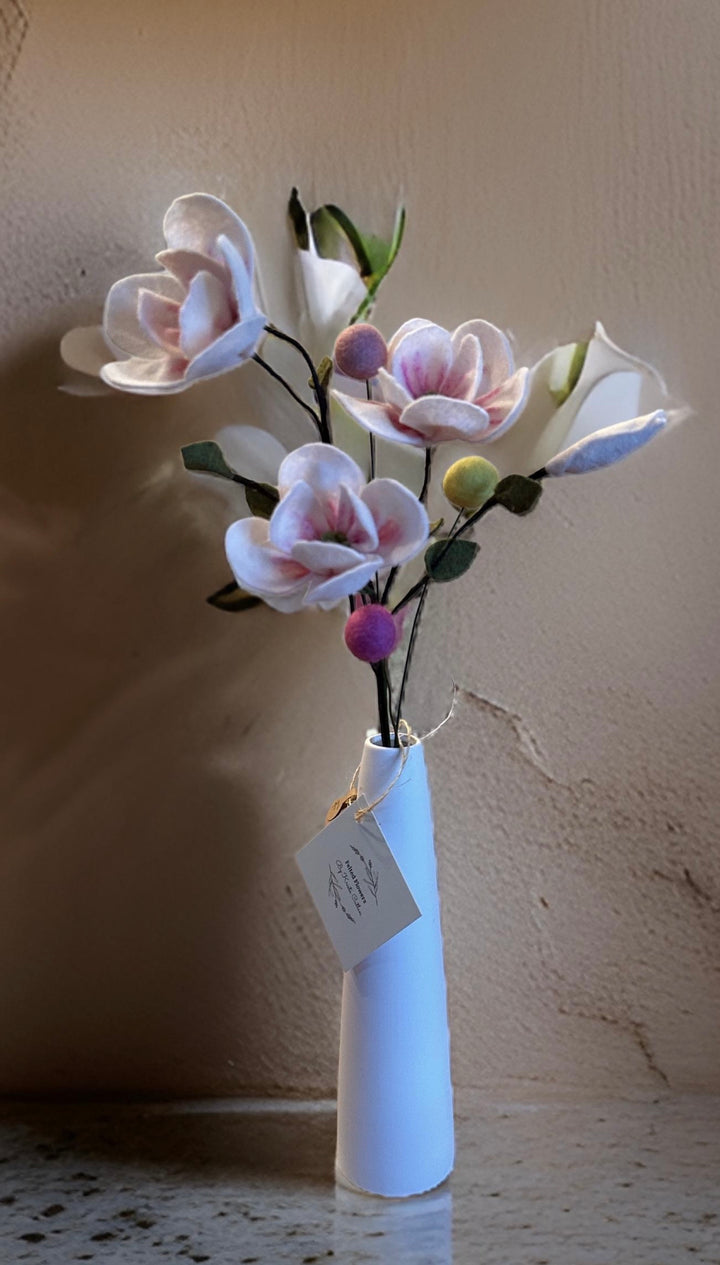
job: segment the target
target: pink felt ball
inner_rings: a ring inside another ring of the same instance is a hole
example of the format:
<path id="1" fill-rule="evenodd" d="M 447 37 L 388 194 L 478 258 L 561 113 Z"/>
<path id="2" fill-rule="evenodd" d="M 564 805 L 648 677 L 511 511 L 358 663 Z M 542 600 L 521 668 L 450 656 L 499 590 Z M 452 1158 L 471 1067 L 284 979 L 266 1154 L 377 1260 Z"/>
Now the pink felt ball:
<path id="1" fill-rule="evenodd" d="M 337 369 L 346 376 L 358 380 L 366 380 L 375 376 L 379 370 L 387 364 L 387 346 L 381 333 L 372 325 L 365 323 L 358 323 L 347 328 L 340 333 L 335 343 L 334 358 Z"/>
<path id="2" fill-rule="evenodd" d="M 344 636 L 347 647 L 355 657 L 365 662 L 376 663 L 385 658 L 393 651 L 397 643 L 399 631 L 393 616 L 388 609 L 378 604 L 370 604 L 359 607 L 349 617 L 345 627 Z"/>

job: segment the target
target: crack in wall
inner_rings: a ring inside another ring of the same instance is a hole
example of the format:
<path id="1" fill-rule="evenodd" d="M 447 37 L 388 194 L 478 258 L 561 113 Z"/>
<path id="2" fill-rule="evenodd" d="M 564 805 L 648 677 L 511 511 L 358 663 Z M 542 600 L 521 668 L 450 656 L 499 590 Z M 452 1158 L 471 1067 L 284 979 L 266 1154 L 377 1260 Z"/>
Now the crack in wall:
<path id="1" fill-rule="evenodd" d="M 670 1088 L 670 1079 L 659 1063 L 650 1043 L 646 1027 L 640 1021 L 630 1018 L 608 1015 L 601 1011 L 595 1013 L 560 1004 L 557 1012 L 571 1018 L 580 1018 L 595 1022 L 600 1022 L 617 1028 L 628 1033 L 640 1051 L 650 1072 L 668 1088 Z"/>
<path id="2" fill-rule="evenodd" d="M 709 909 L 714 913 L 720 913 L 720 906 L 716 903 L 712 894 L 704 889 L 694 877 L 686 865 L 682 871 L 682 875 L 670 874 L 656 868 L 651 871 L 652 877 L 659 879 L 677 888 L 684 893 L 689 892 L 696 904 Z"/>
<path id="3" fill-rule="evenodd" d="M 17 66 L 25 39 L 29 29 L 29 16 L 20 0 L 0 0 L 0 92 L 4 92 L 10 85 Z"/>
<path id="4" fill-rule="evenodd" d="M 530 764 L 540 772 L 547 781 L 553 785 L 569 789 L 568 785 L 555 777 L 549 767 L 547 757 L 539 742 L 521 715 L 513 711 L 501 703 L 478 694 L 466 687 L 457 685 L 457 694 L 483 712 L 501 719 L 510 727 L 517 741 L 520 752 Z"/>

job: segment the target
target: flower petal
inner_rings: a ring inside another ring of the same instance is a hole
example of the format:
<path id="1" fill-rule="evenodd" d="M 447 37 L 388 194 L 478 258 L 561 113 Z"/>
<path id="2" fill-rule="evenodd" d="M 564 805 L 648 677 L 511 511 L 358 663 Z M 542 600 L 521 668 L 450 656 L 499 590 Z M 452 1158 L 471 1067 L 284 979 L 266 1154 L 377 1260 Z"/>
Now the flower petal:
<path id="1" fill-rule="evenodd" d="M 489 442 L 503 434 L 515 423 L 523 410 L 528 397 L 530 382 L 528 369 L 523 367 L 505 381 L 494 391 L 479 399 L 478 403 L 483 407 L 489 416 L 491 429 L 486 437 Z"/>
<path id="2" fill-rule="evenodd" d="M 238 314 L 242 320 L 252 317 L 256 317 L 260 315 L 253 292 L 252 273 L 248 269 L 242 256 L 232 241 L 226 235 L 221 235 L 218 239 L 218 248 L 225 260 L 232 282 L 232 286 Z"/>
<path id="3" fill-rule="evenodd" d="M 173 360 L 166 355 L 155 359 L 144 359 L 137 357 L 106 363 L 101 372 L 101 379 L 110 385 L 124 391 L 149 395 L 172 394 L 185 390 L 189 384 L 186 379 L 186 362 L 182 360 Z"/>
<path id="4" fill-rule="evenodd" d="M 483 355 L 479 340 L 475 335 L 467 334 L 458 341 L 454 335 L 452 340 L 454 355 L 452 364 L 441 385 L 440 393 L 456 398 L 474 400 L 483 374 Z"/>
<path id="5" fill-rule="evenodd" d="M 381 401 L 388 404 L 401 411 L 411 402 L 413 398 L 403 385 L 392 376 L 385 368 L 381 368 L 377 375 L 381 396 Z"/>
<path id="6" fill-rule="evenodd" d="M 192 251 L 218 259 L 217 241 L 222 234 L 229 239 L 239 252 L 252 279 L 254 264 L 254 250 L 251 236 L 242 220 L 221 200 L 209 194 L 195 193 L 178 198 L 171 205 L 164 218 L 163 229 L 168 246 L 173 250 L 185 250 Z"/>
<path id="7" fill-rule="evenodd" d="M 222 428 L 214 437 L 231 467 L 238 472 L 255 481 L 267 482 L 276 485 L 279 467 L 287 452 L 282 444 L 270 433 L 257 427 L 240 425 L 229 425 Z M 215 479 L 216 484 L 224 481 Z"/>
<path id="8" fill-rule="evenodd" d="M 398 443 L 408 444 L 420 447 L 427 446 L 427 440 L 420 433 L 399 425 L 399 410 L 380 402 L 358 399 L 332 389 L 331 395 L 344 409 L 355 422 L 369 432 Z"/>
<path id="9" fill-rule="evenodd" d="M 400 423 L 419 433 L 425 446 L 433 446 L 437 443 L 463 439 L 467 442 L 476 442 L 487 437 L 489 418 L 485 410 L 472 402 L 435 395 L 416 400 L 404 410 Z"/>
<path id="10" fill-rule="evenodd" d="M 369 552 L 376 553 L 378 542 L 377 530 L 372 514 L 361 498 L 345 484 L 341 484 L 336 504 L 333 525 L 336 532 L 341 533 L 347 538 L 347 543 L 353 548 L 365 553 Z"/>
<path id="11" fill-rule="evenodd" d="M 99 377 L 102 368 L 107 362 L 111 354 L 103 335 L 102 327 L 98 325 L 87 327 L 76 327 L 65 334 L 60 343 L 60 354 L 65 364 L 70 368 L 80 373 L 95 377 Z"/>
<path id="12" fill-rule="evenodd" d="M 374 577 L 380 564 L 379 558 L 374 558 L 346 571 L 327 578 L 318 577 L 311 581 L 307 588 L 304 598 L 304 605 L 319 605 L 325 609 L 329 609 L 341 600 L 358 591 Z"/>
<path id="13" fill-rule="evenodd" d="M 301 480 L 294 484 L 276 507 L 270 520 L 269 539 L 274 546 L 285 553 L 290 554 L 295 544 L 303 540 L 315 540 L 329 530 L 329 523 L 322 506 L 311 487 L 305 482 Z"/>
<path id="14" fill-rule="evenodd" d="M 664 410 L 657 410 L 650 414 L 601 429 L 580 440 L 551 459 L 546 465 L 548 475 L 555 476 L 588 472 L 618 462 L 648 442 L 667 425 L 667 416 Z"/>
<path id="15" fill-rule="evenodd" d="M 295 482 L 303 479 L 319 497 L 337 491 L 340 484 L 344 483 L 353 490 L 359 493 L 365 485 L 365 479 L 358 465 L 345 453 L 329 444 L 313 443 L 302 446 L 287 455 L 280 467 L 278 484 L 281 498 L 285 496 Z"/>
<path id="16" fill-rule="evenodd" d="M 219 338 L 233 323 L 233 314 L 227 287 L 208 271 L 203 270 L 196 274 L 191 283 L 179 312 L 180 349 L 188 361 L 192 360 Z"/>
<path id="17" fill-rule="evenodd" d="M 142 330 L 153 343 L 172 357 L 190 359 L 180 351 L 179 344 L 180 331 L 179 326 L 180 303 L 176 300 L 171 299 L 147 289 L 141 289 L 138 294 L 138 321 Z"/>
<path id="18" fill-rule="evenodd" d="M 269 541 L 269 526 L 267 520 L 248 518 L 237 521 L 229 527 L 225 537 L 225 548 L 228 561 L 238 584 L 249 591 L 270 601 L 275 596 L 289 596 L 304 591 L 309 573 L 301 563 L 288 557 L 273 547 Z"/>
<path id="19" fill-rule="evenodd" d="M 263 335 L 265 322 L 264 315 L 235 324 L 192 360 L 187 370 L 186 376 L 189 384 L 195 381 L 216 376 L 251 358 Z"/>
<path id="20" fill-rule="evenodd" d="M 412 318 L 407 321 L 397 330 L 388 343 L 388 360 L 391 361 L 395 351 L 401 340 L 410 332 L 420 328 L 428 327 L 432 327 L 435 323 L 425 318 Z"/>
<path id="21" fill-rule="evenodd" d="M 322 344 L 325 354 L 331 354 L 335 337 L 347 324 L 367 294 L 366 286 L 356 269 L 341 261 L 321 258 L 313 252 L 303 250 L 298 253 L 298 261 L 308 320 Z"/>
<path id="22" fill-rule="evenodd" d="M 426 542 L 429 534 L 429 520 L 423 505 L 405 486 L 394 479 L 375 479 L 365 487 L 361 498 L 372 514 L 378 533 L 378 545 L 377 550 L 386 566 L 394 566 L 406 561 L 417 554 Z"/>
<path id="23" fill-rule="evenodd" d="M 461 339 L 469 334 L 478 338 L 481 348 L 484 369 L 478 390 L 479 397 L 496 388 L 514 371 L 514 360 L 510 343 L 503 331 L 486 321 L 478 319 L 466 322 L 455 331 L 453 339 Z"/>
<path id="24" fill-rule="evenodd" d="M 292 558 L 300 563 L 315 575 L 325 576 L 340 574 L 365 562 L 366 556 L 358 551 L 336 542 L 316 540 L 298 540 L 292 547 Z"/>
<path id="25" fill-rule="evenodd" d="M 111 288 L 105 302 L 103 325 L 105 336 L 124 353 L 146 359 L 154 357 L 161 358 L 165 353 L 150 338 L 140 324 L 138 317 L 138 303 L 140 290 L 149 290 L 168 299 L 182 302 L 185 297 L 185 289 L 175 277 L 166 272 L 133 275 L 119 280 Z"/>
<path id="26" fill-rule="evenodd" d="M 453 348 L 450 334 L 438 325 L 423 325 L 409 331 L 399 340 L 389 362 L 391 373 L 413 398 L 440 393 L 441 386 L 453 363 Z"/>
<path id="27" fill-rule="evenodd" d="M 185 289 L 189 286 L 195 275 L 202 270 L 212 272 L 220 282 L 225 282 L 227 278 L 226 268 L 223 262 L 214 259 L 207 255 L 195 251 L 178 249 L 161 251 L 155 257 L 158 263 L 178 279 Z"/>

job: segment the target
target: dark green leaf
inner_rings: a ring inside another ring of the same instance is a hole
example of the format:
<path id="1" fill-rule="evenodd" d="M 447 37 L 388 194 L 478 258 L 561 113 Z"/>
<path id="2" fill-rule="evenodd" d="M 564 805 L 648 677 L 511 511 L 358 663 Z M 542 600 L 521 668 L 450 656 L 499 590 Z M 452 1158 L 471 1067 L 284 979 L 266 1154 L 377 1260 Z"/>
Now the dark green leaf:
<path id="1" fill-rule="evenodd" d="M 321 257 L 338 259 L 356 264 L 362 279 L 368 278 L 373 270 L 367 254 L 364 238 L 351 220 L 340 208 L 333 204 L 328 204 L 314 211 L 310 217 L 315 243 Z"/>
<path id="2" fill-rule="evenodd" d="M 309 249 L 309 238 L 307 222 L 307 214 L 300 200 L 297 188 L 293 188 L 291 194 L 288 205 L 288 212 L 296 242 L 299 249 L 305 250 Z"/>
<path id="3" fill-rule="evenodd" d="M 246 487 L 246 501 L 251 512 L 254 516 L 269 519 L 279 501 L 279 496 L 277 488 L 269 484 L 264 483 L 254 486 Z"/>
<path id="4" fill-rule="evenodd" d="M 185 468 L 192 471 L 197 471 L 231 479 L 236 475 L 233 469 L 226 463 L 219 445 L 213 441 L 202 441 L 184 446 L 181 450 Z"/>
<path id="5" fill-rule="evenodd" d="M 535 506 L 542 492 L 542 485 L 535 480 L 518 474 L 508 476 L 500 481 L 495 489 L 494 500 L 512 513 L 522 515 L 529 513 Z"/>
<path id="6" fill-rule="evenodd" d="M 389 271 L 398 253 L 402 242 L 406 218 L 404 206 L 399 206 L 396 215 L 393 236 L 388 248 L 384 264 L 368 276 L 363 276 L 369 291 L 349 323 L 353 324 L 363 319 L 371 310 L 375 301 L 380 285 Z M 368 241 L 380 242 L 380 239 L 364 239 L 367 253 Z"/>
<path id="7" fill-rule="evenodd" d="M 424 560 L 427 573 L 435 583 L 445 583 L 460 577 L 470 568 L 479 550 L 479 546 L 474 542 L 460 538 L 451 540 L 444 538 L 433 543 L 426 551 Z"/>
<path id="8" fill-rule="evenodd" d="M 232 612 L 248 610 L 263 603 L 260 598 L 248 593 L 237 585 L 235 581 L 231 581 L 206 599 L 209 604 L 219 609 Z"/>

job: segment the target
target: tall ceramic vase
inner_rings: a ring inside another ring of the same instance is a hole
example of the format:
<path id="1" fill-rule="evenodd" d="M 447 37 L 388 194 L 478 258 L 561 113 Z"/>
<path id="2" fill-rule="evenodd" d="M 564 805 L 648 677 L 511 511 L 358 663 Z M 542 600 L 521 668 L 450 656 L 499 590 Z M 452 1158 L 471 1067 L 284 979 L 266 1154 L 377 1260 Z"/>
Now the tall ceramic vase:
<path id="1" fill-rule="evenodd" d="M 422 915 L 344 975 L 338 1085 L 336 1176 L 341 1183 L 366 1192 L 389 1197 L 409 1196 L 433 1189 L 451 1173 L 454 1157 L 453 1107 L 444 966 L 431 805 L 422 743 L 410 744 L 400 778 L 391 786 L 399 767 L 400 751 L 381 747 L 377 738 L 365 742 L 357 787 L 369 804 L 391 787 L 374 812 Z"/>

